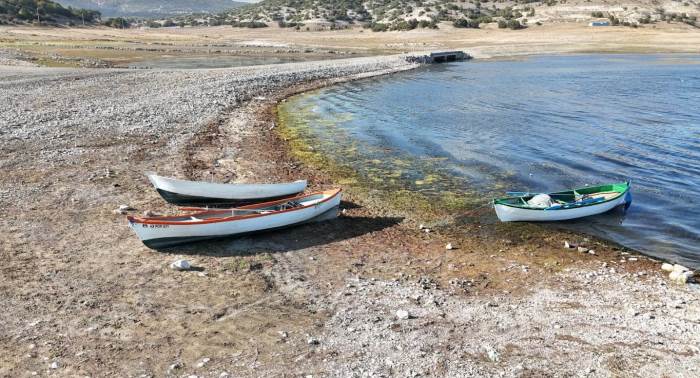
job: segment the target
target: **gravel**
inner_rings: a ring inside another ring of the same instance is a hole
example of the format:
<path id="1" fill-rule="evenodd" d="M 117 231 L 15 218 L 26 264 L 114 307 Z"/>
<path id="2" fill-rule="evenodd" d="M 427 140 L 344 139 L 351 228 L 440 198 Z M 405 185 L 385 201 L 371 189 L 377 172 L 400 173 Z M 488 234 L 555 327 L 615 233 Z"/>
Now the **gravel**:
<path id="1" fill-rule="evenodd" d="M 700 339 L 700 302 L 697 295 L 680 287 L 666 285 L 666 280 L 658 275 L 648 281 L 640 281 L 633 275 L 610 274 L 602 270 L 561 273 L 558 278 L 572 287 L 553 288 L 550 284 L 535 287 L 523 297 L 505 295 L 489 298 L 456 295 L 448 289 L 426 286 L 418 281 L 376 281 L 361 279 L 352 281 L 353 294 L 327 305 L 336 311 L 324 328 L 328 333 L 319 336 L 324 340 L 324 349 L 335 356 L 325 367 L 330 376 L 416 376 L 434 375 L 453 377 L 478 376 L 618 376 L 633 371 L 642 376 L 681 376 L 697 370 Z M 397 321 L 394 312 L 397 307 L 414 314 L 416 319 L 409 323 Z"/>

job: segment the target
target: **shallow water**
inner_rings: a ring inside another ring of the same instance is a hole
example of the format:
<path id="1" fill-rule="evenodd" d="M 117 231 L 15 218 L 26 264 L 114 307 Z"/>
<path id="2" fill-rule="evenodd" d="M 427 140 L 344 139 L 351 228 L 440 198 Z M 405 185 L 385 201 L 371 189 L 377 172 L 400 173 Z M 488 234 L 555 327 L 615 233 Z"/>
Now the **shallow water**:
<path id="1" fill-rule="evenodd" d="M 623 218 L 618 212 L 564 225 L 595 234 L 649 254 L 700 267 L 700 202 L 696 194 L 700 183 L 700 55 L 575 55 L 535 57 L 520 61 L 476 61 L 435 66 L 382 78 L 347 83 L 296 97 L 284 105 L 287 112 L 310 127 L 303 135 L 338 162 L 351 167 L 379 189 L 406 188 L 439 198 L 445 191 L 476 195 L 483 203 L 507 190 L 536 191 L 557 190 L 594 184 L 632 180 L 634 203 Z"/>

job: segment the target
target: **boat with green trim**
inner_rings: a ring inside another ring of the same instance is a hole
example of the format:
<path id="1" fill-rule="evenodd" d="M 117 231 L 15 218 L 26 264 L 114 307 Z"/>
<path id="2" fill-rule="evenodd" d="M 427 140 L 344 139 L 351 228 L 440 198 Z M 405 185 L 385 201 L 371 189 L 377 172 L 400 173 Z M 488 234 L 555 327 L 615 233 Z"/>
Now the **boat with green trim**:
<path id="1" fill-rule="evenodd" d="M 627 182 L 601 185 L 548 193 L 508 192 L 509 197 L 494 199 L 493 203 L 497 216 L 502 222 L 519 221 L 558 221 L 574 219 L 604 213 L 622 205 L 627 209 L 631 203 L 630 181 Z"/>

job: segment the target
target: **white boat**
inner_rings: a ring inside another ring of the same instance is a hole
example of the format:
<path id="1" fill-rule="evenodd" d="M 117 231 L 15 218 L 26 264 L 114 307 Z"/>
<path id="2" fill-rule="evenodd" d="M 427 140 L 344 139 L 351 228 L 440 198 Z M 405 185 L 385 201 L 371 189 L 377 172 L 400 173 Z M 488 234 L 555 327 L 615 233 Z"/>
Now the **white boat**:
<path id="1" fill-rule="evenodd" d="M 510 197 L 500 198 L 493 201 L 495 210 L 498 217 L 502 222 L 519 221 L 558 221 L 574 219 L 603 213 L 611 210 L 621 205 L 630 206 L 631 202 L 630 183 L 610 184 L 592 187 L 588 187 L 565 191 L 544 194 L 540 193 L 512 193 Z"/>
<path id="2" fill-rule="evenodd" d="M 341 188 L 287 199 L 229 209 L 203 210 L 176 216 L 148 217 L 128 217 L 129 224 L 144 244 L 150 248 L 156 249 L 189 242 L 241 235 L 289 227 L 318 219 L 327 219 L 329 211 L 336 214 L 341 200 Z"/>
<path id="3" fill-rule="evenodd" d="M 307 185 L 307 180 L 301 180 L 287 183 L 269 184 L 229 184 L 182 180 L 173 178 L 164 177 L 153 174 L 147 174 L 148 178 L 159 193 L 167 202 L 179 205 L 196 204 L 239 204 L 268 201 L 291 196 L 303 192 Z"/>

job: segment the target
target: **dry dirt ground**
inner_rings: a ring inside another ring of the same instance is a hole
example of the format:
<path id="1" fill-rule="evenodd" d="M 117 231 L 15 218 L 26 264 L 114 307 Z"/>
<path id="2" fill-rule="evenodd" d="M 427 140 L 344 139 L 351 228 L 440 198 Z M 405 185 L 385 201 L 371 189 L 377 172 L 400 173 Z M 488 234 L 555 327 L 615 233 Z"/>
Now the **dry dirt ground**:
<path id="1" fill-rule="evenodd" d="M 369 55 L 448 49 L 465 49 L 478 58 L 535 54 L 591 52 L 675 52 L 700 53 L 700 30 L 684 24 L 659 23 L 635 29 L 628 27 L 589 27 L 583 22 L 569 23 L 549 23 L 517 31 L 499 29 L 491 25 L 482 29 L 457 29 L 444 22 L 439 30 L 419 29 L 407 32 L 388 32 L 378 33 L 360 28 L 336 31 L 312 32 L 284 30 L 274 27 L 259 29 L 232 28 L 227 26 L 192 28 L 133 29 L 91 28 L 45 28 L 0 26 L 0 48 L 17 49 L 47 65 L 74 65 L 79 63 L 70 59 L 84 59 L 89 67 L 96 64 L 121 65 L 150 59 L 174 56 L 215 56 L 238 55 L 297 57 L 301 59 L 338 57 L 346 54 Z"/>
<path id="2" fill-rule="evenodd" d="M 342 80 L 412 68 L 392 58 L 361 58 L 334 62 L 223 70 L 137 71 L 0 67 L 0 102 L 11 105 L 0 112 L 0 207 L 5 215 L 0 222 L 0 376 L 311 376 L 697 376 L 700 363 L 700 298 L 696 288 L 669 284 L 659 271 L 659 263 L 613 245 L 571 233 L 547 231 L 528 225 L 504 226 L 485 221 L 482 213 L 465 215 L 456 226 L 434 226 L 431 233 L 418 229 L 419 219 L 406 218 L 348 190 L 339 219 L 274 233 L 154 251 L 143 246 L 113 209 L 125 202 L 141 210 L 171 211 L 151 188 L 142 173 L 149 169 L 182 177 L 270 181 L 309 177 L 314 188 L 333 186 L 332 178 L 290 159 L 275 130 L 271 105 L 294 92 Z M 187 272 L 173 272 L 167 265 L 178 258 L 188 258 L 196 268 Z M 595 255 L 562 249 L 564 239 L 596 249 Z M 398 309 L 408 312 L 408 320 L 397 315 Z M 457 248 L 445 250 L 448 241 Z"/>

